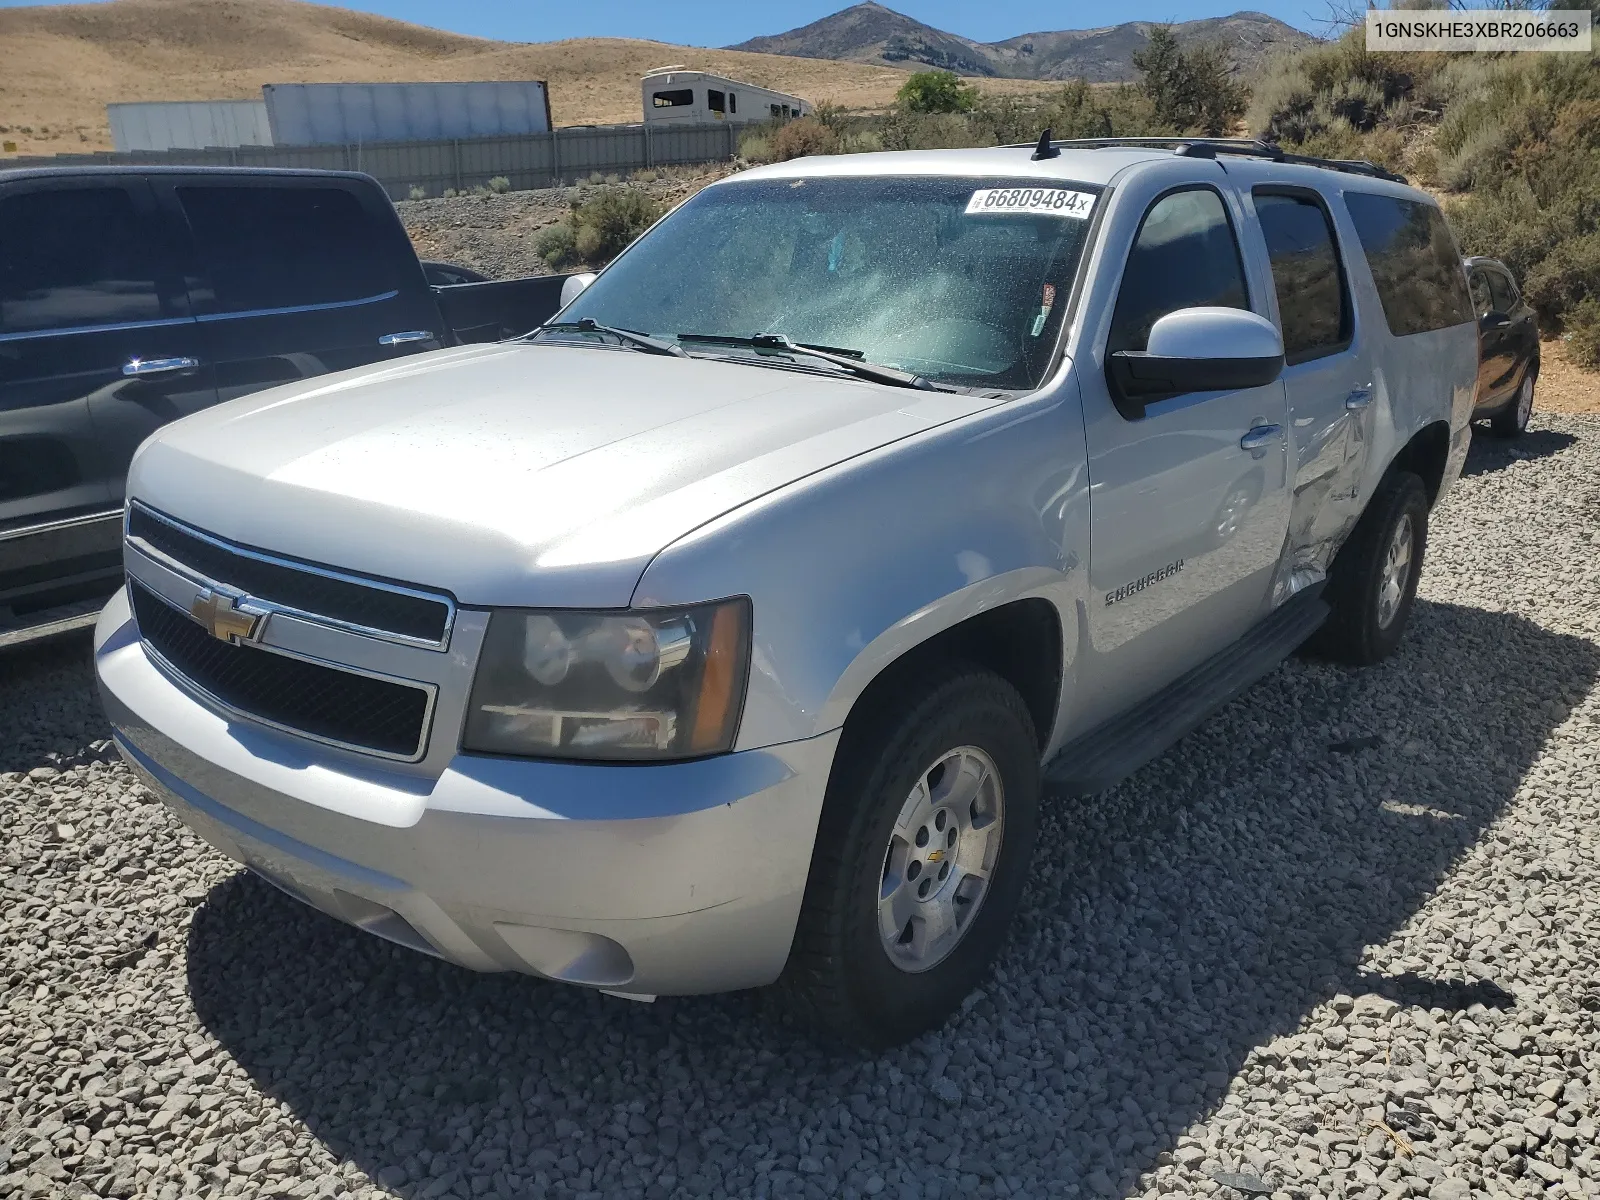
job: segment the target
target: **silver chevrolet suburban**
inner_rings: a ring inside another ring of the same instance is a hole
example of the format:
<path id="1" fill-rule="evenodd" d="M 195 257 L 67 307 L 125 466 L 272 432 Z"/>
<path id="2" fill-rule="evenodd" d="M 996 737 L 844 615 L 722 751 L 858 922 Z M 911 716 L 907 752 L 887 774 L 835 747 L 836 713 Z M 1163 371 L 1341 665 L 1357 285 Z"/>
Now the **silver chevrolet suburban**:
<path id="1" fill-rule="evenodd" d="M 873 1046 L 905 1039 L 945 1021 L 1001 949 L 1028 872 L 1042 787 L 1088 793 L 1119 781 L 1301 646 L 1355 665 L 1393 652 L 1413 604 L 1431 509 L 1459 473 L 1467 450 L 1478 351 L 1472 310 L 1453 235 L 1431 199 L 1370 164 L 1301 161 L 1254 142 L 1053 143 L 1036 146 L 815 158 L 750 170 L 705 188 L 595 277 L 569 280 L 564 310 L 527 337 L 456 348 L 279 387 L 181 419 L 146 440 L 130 470 L 125 535 L 126 586 L 100 616 L 94 655 L 117 745 L 148 786 L 210 842 L 292 896 L 379 936 L 478 971 L 514 970 L 640 999 L 776 983 L 824 1028 Z"/>

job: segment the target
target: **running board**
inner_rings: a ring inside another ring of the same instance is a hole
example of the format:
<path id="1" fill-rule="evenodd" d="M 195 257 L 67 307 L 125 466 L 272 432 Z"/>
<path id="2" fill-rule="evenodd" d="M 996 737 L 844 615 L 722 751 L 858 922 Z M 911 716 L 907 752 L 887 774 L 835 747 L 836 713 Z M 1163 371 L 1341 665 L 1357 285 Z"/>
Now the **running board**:
<path id="1" fill-rule="evenodd" d="M 1054 788 L 1083 796 L 1103 791 L 1133 774 L 1277 667 L 1299 647 L 1326 620 L 1331 610 L 1321 598 L 1322 582 L 1306 587 L 1232 644 L 1135 707 L 1066 744 L 1045 769 L 1045 781 Z"/>

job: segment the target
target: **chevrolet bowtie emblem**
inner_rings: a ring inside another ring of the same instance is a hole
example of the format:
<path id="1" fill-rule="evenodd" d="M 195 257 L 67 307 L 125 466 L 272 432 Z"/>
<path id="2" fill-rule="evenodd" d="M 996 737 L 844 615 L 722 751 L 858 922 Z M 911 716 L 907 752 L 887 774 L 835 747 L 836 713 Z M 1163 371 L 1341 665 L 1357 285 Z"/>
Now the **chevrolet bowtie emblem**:
<path id="1" fill-rule="evenodd" d="M 927 856 L 927 861 L 935 864 L 941 862 L 945 856 L 944 851 L 937 849 L 930 852 Z"/>
<path id="2" fill-rule="evenodd" d="M 241 603 L 241 598 L 217 592 L 209 588 L 202 590 L 191 604 L 190 615 L 214 637 L 232 644 L 255 641 L 259 633 L 266 614 L 260 610 L 248 607 Z"/>

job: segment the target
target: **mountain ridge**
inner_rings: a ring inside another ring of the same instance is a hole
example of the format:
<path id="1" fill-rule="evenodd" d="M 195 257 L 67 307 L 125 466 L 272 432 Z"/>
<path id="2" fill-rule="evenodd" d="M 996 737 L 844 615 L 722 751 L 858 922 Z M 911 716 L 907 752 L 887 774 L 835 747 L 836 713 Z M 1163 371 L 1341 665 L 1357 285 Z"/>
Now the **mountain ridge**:
<path id="1" fill-rule="evenodd" d="M 986 44 L 941 30 L 871 0 L 865 0 L 796 29 L 746 40 L 727 49 L 739 51 L 917 69 L 932 67 L 974 77 L 1056 80 L 1083 78 L 1091 82 L 1128 82 L 1138 77 L 1131 58 L 1145 43 L 1157 22 L 1139 21 L 1088 29 L 1037 31 Z M 1275 53 L 1297 49 L 1317 39 L 1263 12 L 1244 10 L 1224 16 L 1172 23 L 1181 44 L 1213 41 L 1221 44 L 1238 70 L 1250 72 Z"/>

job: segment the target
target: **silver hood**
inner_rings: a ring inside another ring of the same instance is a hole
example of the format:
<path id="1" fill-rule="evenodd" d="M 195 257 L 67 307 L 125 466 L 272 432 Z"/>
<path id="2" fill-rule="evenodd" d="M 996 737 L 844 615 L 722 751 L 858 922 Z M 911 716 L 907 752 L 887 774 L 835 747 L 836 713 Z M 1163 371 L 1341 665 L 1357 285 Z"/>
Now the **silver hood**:
<path id="1" fill-rule="evenodd" d="M 128 495 L 222 537 L 341 568 L 449 590 L 466 604 L 626 607 L 643 569 L 659 550 L 697 527 L 776 488 L 854 456 L 996 403 L 993 399 L 926 392 L 748 365 L 558 345 L 502 344 L 447 350 L 273 389 L 215 407 L 167 426 L 143 445 L 130 470 Z"/>

